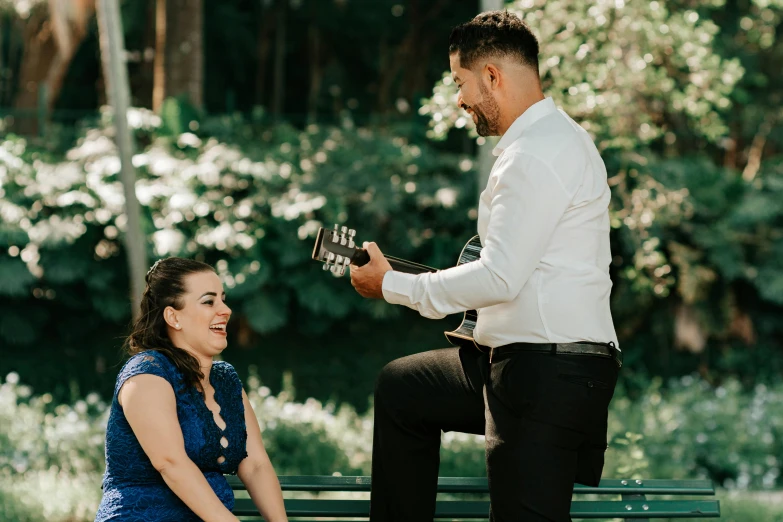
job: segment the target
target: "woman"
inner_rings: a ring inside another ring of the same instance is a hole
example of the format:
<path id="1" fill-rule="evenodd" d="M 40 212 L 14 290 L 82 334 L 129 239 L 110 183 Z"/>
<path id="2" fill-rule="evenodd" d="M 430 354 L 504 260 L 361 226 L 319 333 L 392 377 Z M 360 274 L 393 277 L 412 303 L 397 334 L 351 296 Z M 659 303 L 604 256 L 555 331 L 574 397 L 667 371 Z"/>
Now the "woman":
<path id="1" fill-rule="evenodd" d="M 143 521 L 239 521 L 232 513 L 234 496 L 223 474 L 237 473 L 266 521 L 272 522 L 287 521 L 279 482 L 265 450 L 256 418 L 236 372 L 229 363 L 212 361 L 227 347 L 226 326 L 231 314 L 220 279 L 210 265 L 187 259 L 169 258 L 155 263 L 147 274 L 140 315 L 125 344 L 131 356 L 117 377 L 106 437 L 106 470 L 103 483 L 103 496 L 95 522 L 112 521 L 130 522 Z"/>

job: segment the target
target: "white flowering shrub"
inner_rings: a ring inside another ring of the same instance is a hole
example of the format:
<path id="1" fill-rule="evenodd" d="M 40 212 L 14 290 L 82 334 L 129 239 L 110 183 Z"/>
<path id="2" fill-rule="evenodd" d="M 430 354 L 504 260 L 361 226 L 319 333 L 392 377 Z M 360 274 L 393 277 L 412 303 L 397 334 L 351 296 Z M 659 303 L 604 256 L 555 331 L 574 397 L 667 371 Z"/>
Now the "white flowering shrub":
<path id="1" fill-rule="evenodd" d="M 738 59 L 723 59 L 712 46 L 719 28 L 692 9 L 679 9 L 671 2 L 627 2 L 623 0 L 604 0 L 595 2 L 564 0 L 515 0 L 507 3 L 506 8 L 526 21 L 542 46 L 540 72 L 546 94 L 595 137 L 600 149 L 635 149 L 669 132 L 668 140 L 677 140 L 672 125 L 678 121 L 673 115 L 686 119 L 688 128 L 701 137 L 714 141 L 727 131 L 720 112 L 729 107 L 731 90 L 744 73 Z M 470 129 L 474 136 L 472 119 L 454 105 L 458 88 L 446 72 L 418 112 L 430 119 L 429 137 L 441 140 L 452 127 Z"/>
<path id="2" fill-rule="evenodd" d="M 715 388 L 695 377 L 684 377 L 663 388 L 660 382 L 653 382 L 633 401 L 619 388 L 610 410 L 610 444 L 604 476 L 620 478 L 709 478 L 725 488 L 736 490 L 772 490 L 781 486 L 780 448 L 783 444 L 783 385 L 772 388 L 760 385 L 747 393 L 733 380 Z M 70 405 L 53 405 L 48 395 L 33 396 L 12 372 L 0 387 L 0 520 L 10 522 L 57 522 L 91 520 L 100 500 L 100 486 L 104 464 L 103 444 L 109 406 L 93 395 Z M 360 415 L 350 406 L 324 403 L 311 399 L 296 403 L 290 381 L 276 397 L 252 375 L 245 383 L 249 398 L 257 415 L 270 457 L 279 475 L 312 474 L 369 475 L 372 446 L 372 410 Z M 483 437 L 456 433 L 443 434 L 441 476 L 484 476 Z"/>

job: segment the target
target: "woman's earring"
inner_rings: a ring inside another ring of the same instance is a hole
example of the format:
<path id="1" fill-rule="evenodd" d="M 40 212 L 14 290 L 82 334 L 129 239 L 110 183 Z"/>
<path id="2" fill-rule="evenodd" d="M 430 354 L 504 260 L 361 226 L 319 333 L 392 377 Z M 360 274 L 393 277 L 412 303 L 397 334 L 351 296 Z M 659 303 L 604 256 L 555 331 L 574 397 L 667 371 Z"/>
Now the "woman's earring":
<path id="1" fill-rule="evenodd" d="M 179 323 L 176 323 L 175 328 L 179 330 L 181 328 Z"/>

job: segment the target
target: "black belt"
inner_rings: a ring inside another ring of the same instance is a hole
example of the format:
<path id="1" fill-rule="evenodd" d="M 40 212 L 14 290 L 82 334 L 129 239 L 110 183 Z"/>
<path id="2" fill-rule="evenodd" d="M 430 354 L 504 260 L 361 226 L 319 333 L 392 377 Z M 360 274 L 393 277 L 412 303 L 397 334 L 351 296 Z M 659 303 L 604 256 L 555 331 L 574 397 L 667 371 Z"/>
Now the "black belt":
<path id="1" fill-rule="evenodd" d="M 490 349 L 490 363 L 492 360 L 493 356 L 514 352 L 518 352 L 523 351 L 570 355 L 584 355 L 610 358 L 614 360 L 619 368 L 622 367 L 622 352 L 616 348 L 613 342 L 605 343 L 599 343 L 584 341 L 579 342 L 557 343 L 529 343 L 525 342 L 513 343 Z"/>

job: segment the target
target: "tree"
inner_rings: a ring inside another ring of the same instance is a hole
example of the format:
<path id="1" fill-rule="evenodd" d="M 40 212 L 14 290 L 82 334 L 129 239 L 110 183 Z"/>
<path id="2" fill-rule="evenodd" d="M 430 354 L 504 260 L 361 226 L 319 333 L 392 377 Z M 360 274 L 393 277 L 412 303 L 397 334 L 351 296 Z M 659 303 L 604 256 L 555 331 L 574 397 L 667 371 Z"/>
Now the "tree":
<path id="1" fill-rule="evenodd" d="M 203 90 L 204 68 L 203 37 L 203 0 L 157 0 L 156 11 L 156 52 L 154 68 L 153 110 L 160 111 L 165 99 L 171 97 L 184 97 L 197 108 L 202 108 L 204 99 Z"/>
<path id="2" fill-rule="evenodd" d="M 51 110 L 57 100 L 69 65 L 81 43 L 87 34 L 88 24 L 95 11 L 95 0 L 48 0 L 48 4 L 41 1 L 33 2 L 30 10 L 19 14 L 26 14 L 23 25 L 23 54 L 19 76 L 17 96 L 14 104 L 17 109 L 34 111 L 42 102 L 47 111 Z M 38 123 L 35 118 L 22 118 L 17 125 L 16 132 L 33 133 L 38 131 L 37 127 Z M 22 2 L 16 1 L 17 8 L 21 8 Z"/>

